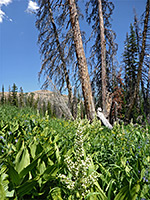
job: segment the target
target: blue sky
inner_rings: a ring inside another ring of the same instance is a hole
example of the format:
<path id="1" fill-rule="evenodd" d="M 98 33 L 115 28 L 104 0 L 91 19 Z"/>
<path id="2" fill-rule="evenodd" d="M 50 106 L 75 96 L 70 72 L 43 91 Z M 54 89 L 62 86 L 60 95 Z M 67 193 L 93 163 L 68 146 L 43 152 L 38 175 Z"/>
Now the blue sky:
<path id="1" fill-rule="evenodd" d="M 28 92 L 32 91 L 39 90 L 42 84 L 38 82 L 38 72 L 40 71 L 41 63 L 39 51 L 39 48 L 37 44 L 38 31 L 35 27 L 35 15 L 30 12 L 37 9 L 37 5 L 34 2 L 26 0 L 0 0 L 0 92 L 3 84 L 7 92 L 10 84 L 11 87 L 15 82 L 18 88 L 23 87 L 24 92 Z M 119 46 L 117 57 L 119 62 L 121 55 L 123 51 L 123 47 L 126 34 L 129 30 L 130 23 L 134 22 L 133 21 L 133 9 L 135 8 L 139 18 L 144 11 L 146 4 L 146 0 L 112 0 L 115 6 L 113 17 L 113 29 L 117 35 L 116 43 L 117 42 Z M 86 32 L 86 26 L 81 28 Z"/>

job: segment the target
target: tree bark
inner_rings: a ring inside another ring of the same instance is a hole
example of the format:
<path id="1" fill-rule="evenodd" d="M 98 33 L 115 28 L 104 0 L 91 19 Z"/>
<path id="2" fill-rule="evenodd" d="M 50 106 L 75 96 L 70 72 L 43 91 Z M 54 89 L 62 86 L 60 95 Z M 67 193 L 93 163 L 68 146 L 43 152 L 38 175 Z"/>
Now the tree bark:
<path id="1" fill-rule="evenodd" d="M 50 15 L 51 22 L 54 30 L 56 42 L 58 49 L 58 50 L 60 54 L 61 59 L 64 73 L 65 79 L 67 85 L 68 93 L 69 102 L 69 106 L 70 110 L 72 108 L 73 98 L 72 88 L 71 85 L 68 72 L 66 65 L 65 59 L 64 52 L 62 49 L 60 44 L 58 35 L 56 27 L 53 16 L 49 0 L 48 2 L 48 7 Z"/>
<path id="2" fill-rule="evenodd" d="M 74 41 L 76 53 L 78 64 L 80 78 L 82 86 L 82 90 L 84 99 L 84 103 L 87 117 L 89 120 L 93 120 L 94 119 L 95 111 L 94 103 L 92 95 L 92 91 L 90 81 L 88 70 L 87 63 L 83 46 L 79 22 L 76 5 L 76 1 L 74 0 L 68 0 L 69 6 L 71 23 L 73 32 Z"/>
<path id="3" fill-rule="evenodd" d="M 142 46 L 140 56 L 138 69 L 137 80 L 135 87 L 133 96 L 130 103 L 128 111 L 126 115 L 127 122 L 130 118 L 130 117 L 133 107 L 135 103 L 136 99 L 139 89 L 140 82 L 142 74 L 142 68 L 144 59 L 145 51 L 146 41 L 146 37 L 148 26 L 149 13 L 150 9 L 150 0 L 147 0 L 146 9 L 146 13 L 144 23 L 144 27 L 142 41 Z"/>
<path id="4" fill-rule="evenodd" d="M 137 42 L 137 46 L 139 55 L 139 61 L 140 59 L 140 46 L 139 39 L 140 41 L 138 30 L 138 21 L 137 16 L 135 11 L 134 22 L 135 30 Z M 144 82 L 141 74 L 141 87 L 144 100 L 144 112 L 146 112 L 146 104 L 147 102 L 145 93 L 144 88 Z"/>
<path id="5" fill-rule="evenodd" d="M 106 118 L 103 113 L 101 108 L 98 108 L 97 113 L 97 115 L 105 126 L 110 129 L 114 128 L 112 126 Z"/>
<path id="6" fill-rule="evenodd" d="M 145 102 L 146 106 L 146 116 L 148 116 L 148 115 L 150 112 L 149 113 L 150 103 L 150 64 L 149 62 L 149 66 L 148 77 L 147 89 L 146 94 L 146 104 Z"/>
<path id="7" fill-rule="evenodd" d="M 104 27 L 104 23 L 102 9 L 102 4 L 101 0 L 98 0 L 98 9 L 99 17 L 100 27 L 100 31 L 101 47 L 101 65 L 102 73 L 101 77 L 102 83 L 102 104 L 103 112 L 106 118 L 107 117 L 108 117 L 109 114 L 108 114 L 106 102 L 107 89 L 106 88 L 106 47 L 105 42 Z"/>

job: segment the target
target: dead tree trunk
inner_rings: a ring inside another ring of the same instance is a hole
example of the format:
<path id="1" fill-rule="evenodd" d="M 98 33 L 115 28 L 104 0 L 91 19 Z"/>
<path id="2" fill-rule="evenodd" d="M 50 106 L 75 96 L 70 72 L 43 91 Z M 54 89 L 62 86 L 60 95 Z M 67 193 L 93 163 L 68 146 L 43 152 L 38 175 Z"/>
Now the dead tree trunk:
<path id="1" fill-rule="evenodd" d="M 87 117 L 89 120 L 93 120 L 95 113 L 94 100 L 93 102 L 92 91 L 90 81 L 87 64 L 84 50 L 82 40 L 81 34 L 78 17 L 76 5 L 76 1 L 74 0 L 68 0 L 69 4 L 70 14 L 71 23 L 73 32 L 74 41 L 76 53 L 78 64 L 80 78 L 82 86 L 83 98 L 84 96 L 84 101 L 86 112 Z"/>
<path id="2" fill-rule="evenodd" d="M 103 113 L 101 108 L 98 108 L 97 113 L 97 115 L 105 126 L 110 129 L 114 128 L 112 126 L 106 118 Z"/>
<path id="3" fill-rule="evenodd" d="M 64 73 L 66 83 L 68 91 L 69 104 L 69 108 L 71 109 L 73 101 L 73 98 L 72 89 L 69 77 L 68 71 L 66 65 L 65 59 L 64 52 L 61 47 L 58 34 L 54 20 L 53 15 L 50 4 L 49 0 L 48 2 L 48 7 L 50 15 L 50 19 L 54 30 L 56 42 L 58 49 L 58 50 L 60 54 L 61 59 Z"/>
<path id="4" fill-rule="evenodd" d="M 108 113 L 107 109 L 106 100 L 107 91 L 106 86 L 106 46 L 105 42 L 104 27 L 104 23 L 102 9 L 102 4 L 101 0 L 98 0 L 98 9 L 99 17 L 100 27 L 100 31 L 101 47 L 101 65 L 102 73 L 101 77 L 102 83 L 102 104 L 103 112 L 106 118 L 107 116 L 108 118 Z"/>
<path id="5" fill-rule="evenodd" d="M 126 115 L 127 122 L 130 118 L 130 117 L 133 107 L 135 103 L 136 99 L 139 89 L 139 87 L 141 79 L 142 73 L 142 69 L 144 58 L 145 53 L 146 37 L 148 26 L 149 13 L 150 9 L 150 0 L 147 0 L 146 9 L 146 13 L 144 23 L 144 27 L 142 41 L 142 46 L 140 54 L 139 64 L 138 69 L 137 79 L 134 91 L 133 98 L 132 96 L 128 111 Z"/>
<path id="6" fill-rule="evenodd" d="M 146 95 L 146 115 L 147 117 L 150 113 L 149 111 L 150 107 L 150 63 L 149 65 L 148 78 L 147 88 Z"/>

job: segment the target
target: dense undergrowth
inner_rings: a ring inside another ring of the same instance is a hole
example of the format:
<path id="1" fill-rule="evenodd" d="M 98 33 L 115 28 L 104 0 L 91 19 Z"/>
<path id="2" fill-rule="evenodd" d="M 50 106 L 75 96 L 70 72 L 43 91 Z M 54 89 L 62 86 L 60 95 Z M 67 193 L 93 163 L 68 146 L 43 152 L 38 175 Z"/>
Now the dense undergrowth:
<path id="1" fill-rule="evenodd" d="M 91 124 L 86 120 L 77 119 L 76 121 L 69 121 L 53 118 L 50 119 L 48 115 L 42 117 L 30 109 L 20 109 L 10 106 L 0 107 L 0 200 L 8 199 L 23 200 L 29 199 L 56 200 L 86 199 L 93 200 L 99 199 L 104 200 L 150 200 L 150 127 L 147 125 L 143 127 L 137 124 L 130 124 L 126 126 L 117 124 L 114 127 L 111 131 L 101 125 L 100 121 L 95 119 Z"/>

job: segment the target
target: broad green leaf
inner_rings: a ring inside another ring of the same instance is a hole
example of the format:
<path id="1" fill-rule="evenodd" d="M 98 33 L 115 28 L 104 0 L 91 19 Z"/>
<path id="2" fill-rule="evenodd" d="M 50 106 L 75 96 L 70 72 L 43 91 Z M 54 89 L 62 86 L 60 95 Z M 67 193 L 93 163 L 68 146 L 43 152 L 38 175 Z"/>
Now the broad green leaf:
<path id="1" fill-rule="evenodd" d="M 29 146 L 31 153 L 32 158 L 34 159 L 36 155 L 36 153 L 37 145 L 35 141 L 33 141 L 35 142 L 29 145 Z"/>
<path id="2" fill-rule="evenodd" d="M 29 173 L 37 164 L 39 158 L 43 157 L 45 153 L 43 152 L 40 153 L 40 154 L 36 156 L 34 160 L 25 168 L 21 171 L 19 175 L 20 175 L 21 178 Z"/>
<path id="3" fill-rule="evenodd" d="M 132 189 L 130 193 L 131 193 L 131 200 L 136 200 L 138 193 L 140 190 L 140 184 L 136 184 Z"/>
<path id="4" fill-rule="evenodd" d="M 58 187 L 53 188 L 50 192 L 51 196 L 53 200 L 63 200 L 61 197 L 61 189 Z"/>
<path id="5" fill-rule="evenodd" d="M 27 147 L 22 148 L 24 149 L 21 148 L 21 149 L 18 153 L 16 157 L 16 161 L 15 165 L 16 167 L 16 171 L 19 173 L 30 164 L 30 157 Z"/>
<path id="6" fill-rule="evenodd" d="M 13 190 L 9 192 L 7 189 L 6 193 L 6 197 L 14 197 L 14 192 L 16 191 Z"/>
<path id="7" fill-rule="evenodd" d="M 17 193 L 19 196 L 20 197 L 24 196 L 26 194 L 30 194 L 30 193 L 32 190 L 36 185 L 39 179 L 39 177 L 34 178 L 36 179 L 29 180 L 25 182 L 25 183 L 21 185 L 16 188 Z"/>
<path id="8" fill-rule="evenodd" d="M 24 148 L 24 142 L 23 140 L 22 145 L 19 151 L 16 156 L 15 161 L 16 165 L 18 165 L 20 163 L 22 156 L 22 155 Z M 15 167 L 17 168 L 17 166 Z"/>
<path id="9" fill-rule="evenodd" d="M 18 152 L 19 152 L 19 151 L 22 146 L 21 142 L 22 144 L 22 140 L 21 136 L 18 140 L 17 145 L 16 143 L 16 148 Z"/>
<path id="10" fill-rule="evenodd" d="M 55 144 L 56 157 L 59 164 L 60 163 L 61 157 L 59 151 L 59 149 L 56 143 Z"/>
<path id="11" fill-rule="evenodd" d="M 10 179 L 13 184 L 18 185 L 20 184 L 20 177 L 18 173 L 14 168 L 14 167 L 9 164 L 8 163 L 8 168 L 9 168 L 8 172 Z"/>
<path id="12" fill-rule="evenodd" d="M 41 162 L 41 160 L 38 167 L 40 174 L 41 174 L 46 170 L 46 166 L 44 161 Z"/>
<path id="13" fill-rule="evenodd" d="M 49 166 L 45 171 L 43 174 L 43 178 L 47 181 L 51 179 L 56 178 L 57 173 L 59 170 L 58 166 L 54 165 L 53 166 Z"/>
<path id="14" fill-rule="evenodd" d="M 7 170 L 7 166 L 6 165 L 2 165 L 1 169 L 0 170 L 0 175 L 6 172 Z"/>
<path id="15" fill-rule="evenodd" d="M 5 200 L 6 195 L 5 191 L 1 182 L 1 178 L 0 181 L 0 200 Z"/>
<path id="16" fill-rule="evenodd" d="M 3 173 L 0 177 L 0 200 L 3 200 L 7 198 L 8 197 L 13 197 L 14 193 L 14 190 L 10 191 L 8 191 L 8 187 L 9 181 L 7 178 L 8 178 L 8 174 Z"/>

